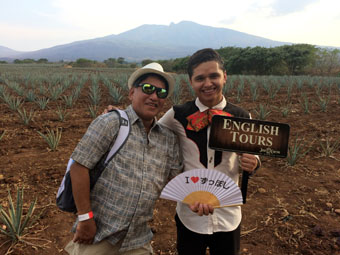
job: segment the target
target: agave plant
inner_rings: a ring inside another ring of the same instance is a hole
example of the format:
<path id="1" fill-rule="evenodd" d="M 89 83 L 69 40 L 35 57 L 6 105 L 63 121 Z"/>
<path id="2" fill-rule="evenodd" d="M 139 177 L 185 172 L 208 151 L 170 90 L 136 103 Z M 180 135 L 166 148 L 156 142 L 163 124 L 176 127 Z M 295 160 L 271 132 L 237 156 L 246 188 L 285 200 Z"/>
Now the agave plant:
<path id="1" fill-rule="evenodd" d="M 0 228 L 0 233 L 1 233 L 9 237 L 13 243 L 14 242 L 21 241 L 23 236 L 29 227 L 36 221 L 37 217 L 33 216 L 37 199 L 34 200 L 30 205 L 26 214 L 24 216 L 23 189 L 17 188 L 17 196 L 15 205 L 11 196 L 10 191 L 8 191 L 8 202 L 9 207 L 8 209 L 8 214 L 0 204 L 0 222 L 6 227 Z"/>
<path id="2" fill-rule="evenodd" d="M 229 94 L 232 90 L 236 80 L 236 77 L 235 76 L 231 76 L 230 74 L 228 81 L 227 79 L 227 83 L 226 83 L 224 87 L 223 85 L 223 89 L 222 91 L 223 95 L 228 96 Z"/>
<path id="3" fill-rule="evenodd" d="M 292 83 L 288 83 L 287 88 L 287 101 L 291 101 L 292 94 L 293 88 L 293 84 Z"/>
<path id="4" fill-rule="evenodd" d="M 72 93 L 71 95 L 67 96 L 68 95 L 63 95 L 62 98 L 64 101 L 67 108 L 72 108 L 72 107 L 74 103 L 74 98 Z"/>
<path id="5" fill-rule="evenodd" d="M 33 90 L 29 90 L 26 95 L 25 97 L 28 102 L 34 102 L 36 97 L 34 91 Z"/>
<path id="6" fill-rule="evenodd" d="M 44 140 L 48 143 L 49 147 L 52 151 L 54 151 L 56 150 L 61 138 L 62 133 L 62 129 L 61 128 L 57 128 L 55 132 L 53 130 L 49 130 L 47 127 L 47 133 L 46 135 L 42 133 L 39 131 L 37 131 L 40 136 L 44 138 Z"/>
<path id="7" fill-rule="evenodd" d="M 193 88 L 190 84 L 188 76 L 187 75 L 185 76 L 181 76 L 184 78 L 185 84 L 186 84 L 191 96 L 191 98 L 194 98 L 195 96 L 195 92 Z"/>
<path id="8" fill-rule="evenodd" d="M 251 97 L 253 102 L 255 102 L 257 99 L 259 95 L 258 91 L 258 87 L 256 83 L 251 83 L 250 85 Z"/>
<path id="9" fill-rule="evenodd" d="M 290 166 L 294 166 L 300 158 L 304 157 L 311 149 L 312 147 L 310 146 L 309 148 L 305 149 L 305 144 L 303 139 L 298 139 L 298 136 L 297 136 L 293 145 L 288 147 L 288 151 L 287 162 Z"/>
<path id="10" fill-rule="evenodd" d="M 260 104 L 258 110 L 254 110 L 256 114 L 258 119 L 261 120 L 266 120 L 266 118 L 270 115 L 272 111 L 270 110 L 268 106 Z"/>
<path id="11" fill-rule="evenodd" d="M 90 91 L 88 96 L 92 105 L 98 105 L 100 104 L 101 96 L 101 91 L 99 86 L 98 83 L 93 83 L 91 87 L 90 86 Z"/>
<path id="12" fill-rule="evenodd" d="M 60 121 L 63 122 L 64 122 L 68 114 L 69 114 L 66 109 L 58 105 L 57 107 L 57 111 L 56 112 L 58 116 Z"/>
<path id="13" fill-rule="evenodd" d="M 23 101 L 22 99 L 17 97 L 13 97 L 6 93 L 4 93 L 3 96 L 3 100 L 4 100 L 11 110 L 16 111 L 17 111 L 17 110 L 21 105 Z"/>
<path id="14" fill-rule="evenodd" d="M 55 101 L 56 100 L 60 97 L 63 92 L 63 88 L 61 86 L 57 85 L 53 86 L 54 85 L 49 85 L 48 89 L 49 91 L 51 100 Z"/>
<path id="15" fill-rule="evenodd" d="M 88 108 L 90 115 L 93 119 L 97 117 L 98 107 L 97 105 L 89 105 Z"/>
<path id="16" fill-rule="evenodd" d="M 108 87 L 110 96 L 113 98 L 115 104 L 119 104 L 122 100 L 123 98 L 122 91 L 121 89 L 116 87 L 112 85 Z"/>
<path id="17" fill-rule="evenodd" d="M 4 136 L 6 132 L 5 129 L 0 136 L 0 142 Z"/>
<path id="18" fill-rule="evenodd" d="M 117 74 L 114 78 L 114 82 L 119 85 L 120 88 L 124 91 L 128 91 L 128 87 L 126 85 L 128 81 L 129 75 L 125 73 L 120 73 L 122 74 Z"/>
<path id="19" fill-rule="evenodd" d="M 30 110 L 29 114 L 24 107 L 23 110 L 17 109 L 19 110 L 17 110 L 20 117 L 23 122 L 26 126 L 30 124 L 29 123 L 33 120 L 34 114 L 35 113 L 33 109 L 30 109 Z"/>
<path id="20" fill-rule="evenodd" d="M 328 98 L 320 96 L 319 95 L 319 100 L 318 102 L 320 109 L 322 112 L 326 112 L 327 111 L 327 107 L 329 103 L 330 99 L 330 96 L 326 97 Z"/>
<path id="21" fill-rule="evenodd" d="M 288 115 L 291 111 L 291 105 L 289 104 L 285 104 L 287 105 L 282 105 L 280 109 L 281 113 L 283 117 L 287 117 Z"/>
<path id="22" fill-rule="evenodd" d="M 180 104 L 181 88 L 181 77 L 177 76 L 175 78 L 175 84 L 173 93 L 171 99 L 174 105 L 176 105 Z"/>
<path id="23" fill-rule="evenodd" d="M 321 154 L 326 157 L 331 157 L 333 153 L 339 149 L 340 147 L 340 139 L 335 140 L 333 144 L 331 141 L 332 140 L 328 138 L 327 137 L 325 141 L 320 141 L 320 145 L 321 149 L 322 149 Z"/>
<path id="24" fill-rule="evenodd" d="M 299 101 L 302 107 L 305 114 L 309 114 L 310 112 L 310 103 L 308 97 L 306 95 L 302 95 L 302 100 Z"/>
<path id="25" fill-rule="evenodd" d="M 49 101 L 49 98 L 43 97 L 39 98 L 38 97 L 35 101 L 38 105 L 41 110 L 47 109 L 46 108 Z"/>

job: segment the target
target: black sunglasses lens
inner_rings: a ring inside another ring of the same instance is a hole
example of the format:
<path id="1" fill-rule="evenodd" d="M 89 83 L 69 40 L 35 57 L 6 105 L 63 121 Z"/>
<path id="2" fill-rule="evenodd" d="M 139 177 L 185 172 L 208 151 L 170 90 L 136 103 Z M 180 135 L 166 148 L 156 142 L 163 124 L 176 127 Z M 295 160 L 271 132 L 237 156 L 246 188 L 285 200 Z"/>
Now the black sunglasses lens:
<path id="1" fill-rule="evenodd" d="M 162 88 L 158 88 L 151 84 L 146 83 L 138 85 L 142 87 L 142 91 L 146 94 L 150 95 L 156 91 L 157 97 L 163 99 L 167 97 L 168 93 L 168 91 L 167 90 Z"/>
<path id="2" fill-rule="evenodd" d="M 142 87 L 142 89 L 144 93 L 149 95 L 153 93 L 155 91 L 156 87 L 150 84 L 143 84 Z"/>
<path id="3" fill-rule="evenodd" d="M 158 89 L 160 90 L 156 90 L 158 91 L 156 92 L 158 97 L 162 99 L 166 98 L 168 94 L 167 90 L 165 89 Z"/>

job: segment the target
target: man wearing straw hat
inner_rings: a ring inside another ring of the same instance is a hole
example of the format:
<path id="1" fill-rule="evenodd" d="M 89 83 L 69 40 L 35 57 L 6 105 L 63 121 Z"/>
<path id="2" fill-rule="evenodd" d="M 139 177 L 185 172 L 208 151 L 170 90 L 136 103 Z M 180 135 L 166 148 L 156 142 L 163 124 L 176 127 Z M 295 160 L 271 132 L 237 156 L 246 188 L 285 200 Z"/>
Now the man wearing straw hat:
<path id="1" fill-rule="evenodd" d="M 179 136 L 181 152 L 184 162 L 184 171 L 194 169 L 205 168 L 218 170 L 226 174 L 238 184 L 239 166 L 243 171 L 252 172 L 261 165 L 257 156 L 246 154 L 238 155 L 233 152 L 223 152 L 212 150 L 208 146 L 211 116 L 216 114 L 221 115 L 249 118 L 250 114 L 241 108 L 228 102 L 222 92 L 227 79 L 227 75 L 223 65 L 223 61 L 217 52 L 212 49 L 202 49 L 193 54 L 188 60 L 188 69 L 189 81 L 197 96 L 196 100 L 172 107 L 159 121 L 173 130 Z M 193 254 L 198 255 L 205 255 L 208 247 L 211 255 L 239 254 L 240 244 L 240 233 L 241 211 L 240 206 L 213 209 L 211 205 L 196 203 L 190 206 L 179 202 L 176 209 L 177 241 L 177 248 L 179 255 Z"/>
<path id="2" fill-rule="evenodd" d="M 71 157 L 75 162 L 71 167 L 70 173 L 72 182 L 72 188 L 78 215 L 73 231 L 75 232 L 73 239 L 65 248 L 68 253 L 74 255 L 104 255 L 109 254 L 132 255 L 137 254 L 144 255 L 153 253 L 150 243 L 152 235 L 148 222 L 152 219 L 154 205 L 162 189 L 170 178 L 178 174 L 183 169 L 179 154 L 179 148 L 176 135 L 171 131 L 157 122 L 156 116 L 162 109 L 166 99 L 173 92 L 174 82 L 172 76 L 164 72 L 162 66 L 157 63 L 151 63 L 133 72 L 128 81 L 130 105 L 125 109 L 131 125 L 131 132 L 125 144 L 118 152 L 105 169 L 90 193 L 89 173 L 112 145 L 119 128 L 119 118 L 117 114 L 110 112 L 100 116 L 93 121 L 75 149 Z"/>

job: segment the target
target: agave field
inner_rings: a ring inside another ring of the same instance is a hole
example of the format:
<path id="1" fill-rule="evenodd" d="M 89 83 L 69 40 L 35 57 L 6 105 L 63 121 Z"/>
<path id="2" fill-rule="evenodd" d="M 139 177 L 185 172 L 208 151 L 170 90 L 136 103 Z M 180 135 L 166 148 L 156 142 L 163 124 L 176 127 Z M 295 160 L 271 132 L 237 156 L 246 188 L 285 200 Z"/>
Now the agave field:
<path id="1" fill-rule="evenodd" d="M 129 104 L 127 85 L 127 80 L 133 69 L 85 69 L 69 68 L 59 65 L 4 65 L 0 66 L 0 254 L 47 254 L 51 255 L 64 254 L 63 248 L 72 237 L 70 230 L 75 216 L 58 210 L 55 204 L 55 197 L 70 155 L 91 122 L 109 104 L 123 108 Z M 277 158 L 261 157 L 262 167 L 249 181 L 247 202 L 243 207 L 241 255 L 333 254 L 340 254 L 340 77 L 282 76 L 251 76 L 231 75 L 224 89 L 224 94 L 230 102 L 237 104 L 251 112 L 253 118 L 290 124 L 289 150 L 287 158 Z M 155 254 L 176 254 L 175 202 L 159 199 L 157 203 L 151 225 L 154 232 L 153 246 Z M 173 74 L 176 80 L 174 95 L 168 101 L 162 114 L 173 104 L 180 104 L 195 97 L 185 74 Z"/>

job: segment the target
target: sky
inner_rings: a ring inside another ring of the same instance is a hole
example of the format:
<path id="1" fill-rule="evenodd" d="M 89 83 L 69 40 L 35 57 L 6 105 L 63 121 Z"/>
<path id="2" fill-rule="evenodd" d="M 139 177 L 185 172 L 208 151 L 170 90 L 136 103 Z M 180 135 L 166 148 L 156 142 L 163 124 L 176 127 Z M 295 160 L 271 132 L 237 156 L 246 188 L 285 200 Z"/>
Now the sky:
<path id="1" fill-rule="evenodd" d="M 166 1 L 156 0 L 24 0 L 0 0 L 0 45 L 19 51 L 32 51 L 81 40 L 91 39 L 124 32 L 145 24 L 167 25 L 184 21 L 192 21 L 202 25 L 231 29 L 277 41 L 296 43 L 306 43 L 319 46 L 331 46 L 340 47 L 340 0 L 334 0 L 221 0 L 170 0 Z"/>

